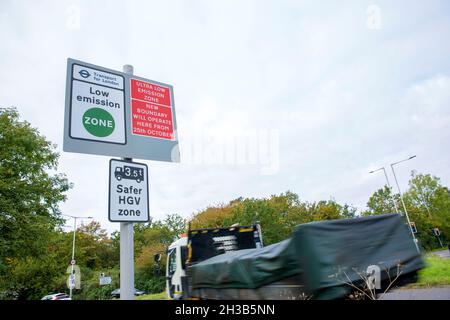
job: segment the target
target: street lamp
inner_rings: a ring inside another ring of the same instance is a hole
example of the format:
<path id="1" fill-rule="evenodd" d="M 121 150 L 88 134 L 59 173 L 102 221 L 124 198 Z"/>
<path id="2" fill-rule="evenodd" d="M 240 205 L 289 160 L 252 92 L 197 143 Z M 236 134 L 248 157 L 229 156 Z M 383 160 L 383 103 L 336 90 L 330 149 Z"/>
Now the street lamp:
<path id="1" fill-rule="evenodd" d="M 62 214 L 64 216 L 69 217 L 74 219 L 73 234 L 72 252 L 71 271 L 71 276 L 73 276 L 74 263 L 73 262 L 75 258 L 75 243 L 76 227 L 76 223 L 77 219 L 90 219 L 94 218 L 90 216 L 88 217 L 74 216 Z M 70 299 L 72 299 L 72 291 L 73 289 L 71 285 L 70 286 L 69 288 L 70 292 Z"/>
<path id="2" fill-rule="evenodd" d="M 379 171 L 379 170 L 383 170 L 387 183 L 387 185 L 389 188 L 390 191 L 392 189 L 387 175 L 386 172 L 385 167 L 381 167 L 381 168 L 371 171 L 368 173 L 373 173 Z M 391 195 L 391 201 L 393 202 L 395 209 L 396 213 L 399 213 L 396 202 L 395 201 L 393 197 Z"/>
<path id="3" fill-rule="evenodd" d="M 420 252 L 417 242 L 417 240 L 412 229 L 411 224 L 407 210 L 403 198 L 398 182 L 396 176 L 394 169 L 394 165 L 410 160 L 416 157 L 416 155 L 415 155 L 406 159 L 396 162 L 395 162 L 390 165 L 394 176 L 399 193 L 400 197 L 406 216 L 409 228 L 413 238 L 414 242 L 416 246 L 417 251 Z"/>

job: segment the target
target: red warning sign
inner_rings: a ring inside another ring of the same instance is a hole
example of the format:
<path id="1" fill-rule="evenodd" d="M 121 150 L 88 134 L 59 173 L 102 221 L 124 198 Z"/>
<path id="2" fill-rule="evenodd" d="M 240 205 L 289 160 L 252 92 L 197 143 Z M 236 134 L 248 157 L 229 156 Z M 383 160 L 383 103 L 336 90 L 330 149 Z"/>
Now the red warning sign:
<path id="1" fill-rule="evenodd" d="M 174 139 L 173 121 L 171 103 L 171 95 L 170 88 L 152 83 L 146 82 L 139 80 L 131 79 L 131 100 L 132 132 L 133 134 L 172 140 Z"/>

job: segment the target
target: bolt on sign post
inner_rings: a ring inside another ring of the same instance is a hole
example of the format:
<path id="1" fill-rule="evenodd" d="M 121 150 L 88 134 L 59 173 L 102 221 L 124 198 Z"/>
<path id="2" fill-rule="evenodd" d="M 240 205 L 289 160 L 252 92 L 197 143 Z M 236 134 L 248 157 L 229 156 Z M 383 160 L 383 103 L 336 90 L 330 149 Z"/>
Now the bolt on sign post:
<path id="1" fill-rule="evenodd" d="M 120 295 L 122 300 L 134 300 L 134 246 L 133 223 L 149 221 L 148 176 L 147 165 L 140 163 L 132 162 L 133 158 L 171 162 L 180 162 L 173 87 L 171 85 L 135 76 L 131 65 L 123 65 L 123 72 L 113 70 L 69 58 L 67 64 L 63 150 L 70 152 L 119 157 L 123 160 L 111 159 L 109 179 L 109 219 L 113 222 L 120 222 Z M 73 279 L 70 279 L 68 285 L 72 286 Z"/>

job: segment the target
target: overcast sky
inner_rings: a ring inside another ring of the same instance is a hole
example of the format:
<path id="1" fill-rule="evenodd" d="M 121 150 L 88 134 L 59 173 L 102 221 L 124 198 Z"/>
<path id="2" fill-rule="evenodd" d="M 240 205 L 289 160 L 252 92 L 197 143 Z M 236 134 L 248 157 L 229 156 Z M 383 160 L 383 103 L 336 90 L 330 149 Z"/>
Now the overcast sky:
<path id="1" fill-rule="evenodd" d="M 151 216 L 162 220 L 168 213 L 178 213 L 186 217 L 210 205 L 227 202 L 238 197 L 265 197 L 291 190 L 307 201 L 334 199 L 364 209 L 369 196 L 386 182 L 381 171 L 370 175 L 369 171 L 413 155 L 418 158 L 398 165 L 396 171 L 402 190 L 406 189 L 411 169 L 439 176 L 445 185 L 450 185 L 450 1 L 320 1 L 226 1 L 0 1 L 0 106 L 17 106 L 22 117 L 58 146 L 57 150 L 61 153 L 59 171 L 66 173 L 74 187 L 68 194 L 68 201 L 61 206 L 63 213 L 84 216 L 92 215 L 110 232 L 118 229 L 120 225 L 108 222 L 108 166 L 110 157 L 62 152 L 66 67 L 68 57 L 120 71 L 124 64 L 133 64 L 136 75 L 173 85 L 182 163 L 145 162 L 149 167 Z"/>

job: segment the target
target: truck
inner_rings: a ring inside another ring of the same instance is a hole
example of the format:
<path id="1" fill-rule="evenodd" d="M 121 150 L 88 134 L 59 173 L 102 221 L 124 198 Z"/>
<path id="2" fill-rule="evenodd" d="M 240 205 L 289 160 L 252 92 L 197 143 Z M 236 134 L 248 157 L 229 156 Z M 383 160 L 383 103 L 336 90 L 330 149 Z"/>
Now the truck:
<path id="1" fill-rule="evenodd" d="M 188 230 L 187 234 L 183 234 L 180 239 L 173 242 L 167 249 L 166 278 L 166 292 L 169 299 L 179 299 L 188 298 L 189 277 L 187 271 L 190 266 L 218 255 L 233 251 L 256 248 L 261 248 L 263 245 L 260 225 L 256 223 L 250 226 L 241 226 L 235 225 L 230 227 L 220 228 L 211 228 Z"/>
<path id="2" fill-rule="evenodd" d="M 230 227 L 188 230 L 187 234 L 171 244 L 167 251 L 166 278 L 166 288 L 168 299 L 213 299 L 226 300 L 253 299 L 257 300 L 284 299 L 294 300 L 315 299 L 344 299 L 356 292 L 369 292 L 379 293 L 417 281 L 417 272 L 425 266 L 411 235 L 410 231 L 402 216 L 398 214 L 384 214 L 348 219 L 317 221 L 298 225 L 289 238 L 264 247 L 260 223 L 249 226 L 234 225 Z"/>
<path id="3" fill-rule="evenodd" d="M 139 183 L 144 180 L 144 171 L 142 168 L 124 165 L 123 167 L 120 166 L 116 167 L 114 174 L 115 178 L 119 181 L 123 179 L 127 179 L 134 180 Z"/>

